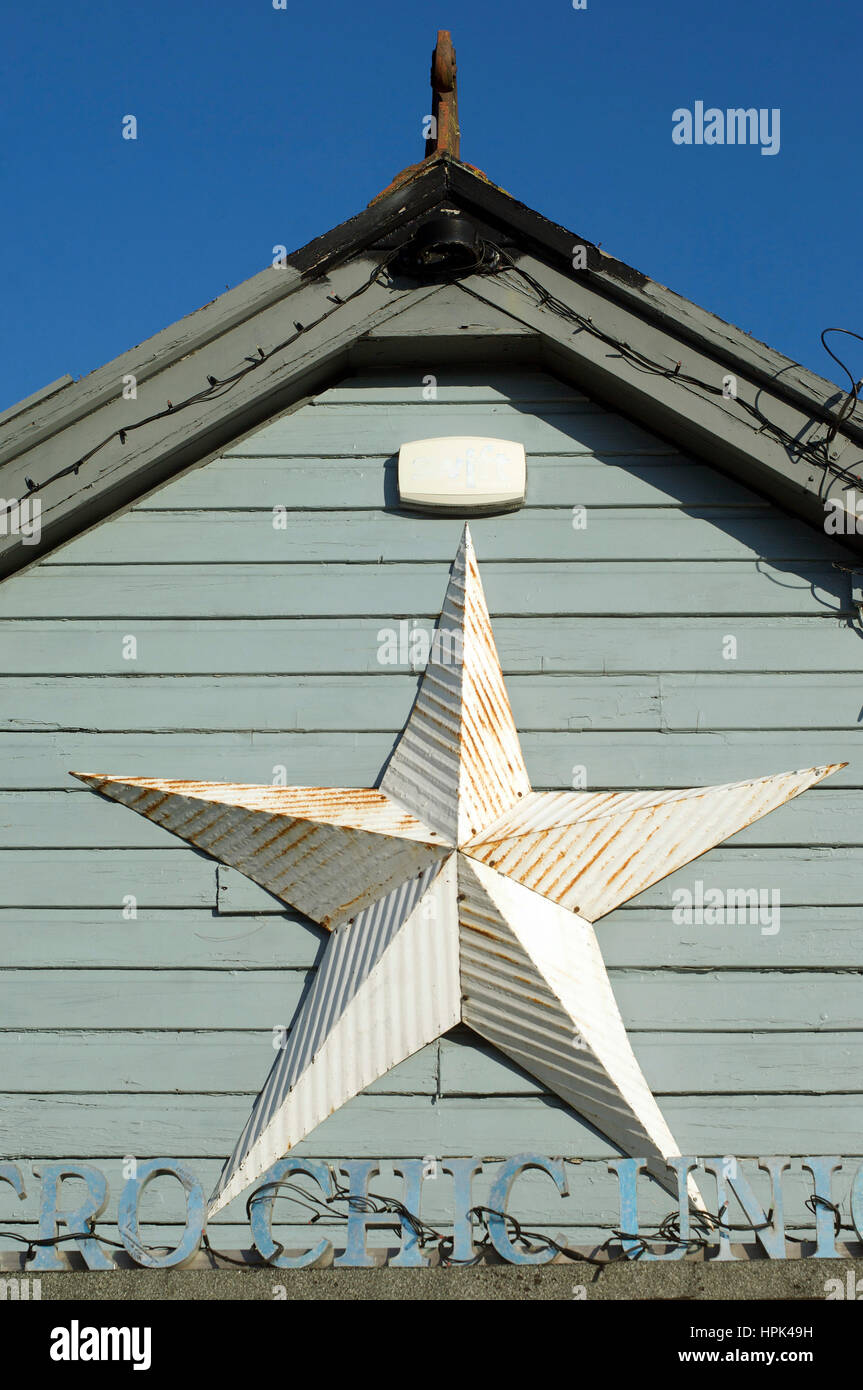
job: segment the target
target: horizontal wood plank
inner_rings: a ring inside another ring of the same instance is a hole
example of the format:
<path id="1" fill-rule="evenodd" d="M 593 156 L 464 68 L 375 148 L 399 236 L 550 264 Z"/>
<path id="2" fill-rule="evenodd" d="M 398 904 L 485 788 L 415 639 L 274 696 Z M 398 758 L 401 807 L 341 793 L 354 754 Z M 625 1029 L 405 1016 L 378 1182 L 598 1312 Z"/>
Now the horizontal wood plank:
<path id="1" fill-rule="evenodd" d="M 0 850 L 0 908 L 67 907 L 121 908 L 127 895 L 133 895 L 140 908 L 214 908 L 216 903 L 216 864 L 210 856 L 175 837 L 161 850 Z M 760 849 L 742 847 L 719 847 L 643 891 L 637 898 L 640 907 L 673 907 L 675 891 L 681 888 L 692 889 L 695 879 L 712 888 L 754 889 L 766 894 L 766 903 L 774 891 L 785 906 L 863 905 L 863 876 L 859 873 L 860 855 L 857 849 L 799 847 Z M 236 871 L 231 876 L 231 912 L 282 911 L 280 901 Z"/>
<path id="2" fill-rule="evenodd" d="M 70 770 L 120 775 L 232 781 L 253 784 L 271 783 L 281 767 L 289 785 L 374 786 L 399 732 L 395 726 L 390 733 L 213 732 L 137 733 L 133 739 L 112 732 L 0 732 L 0 790 L 70 789 L 76 786 Z M 575 768 L 587 789 L 664 789 L 719 784 L 833 762 L 847 754 L 849 733 L 814 728 L 797 730 L 676 733 L 574 730 L 567 733 L 527 733 L 520 739 L 532 785 L 537 790 L 572 788 Z M 830 778 L 831 789 L 863 787 L 863 760 L 856 758 Z"/>
<path id="3" fill-rule="evenodd" d="M 430 636 L 435 618 L 424 614 L 404 618 L 393 612 L 388 618 L 211 620 L 124 619 L 0 620 L 0 653 L 3 675 L 192 675 L 197 674 L 278 675 L 359 674 L 381 671 L 379 654 L 392 633 L 396 662 L 383 668 L 388 672 L 410 669 L 409 632 L 417 627 Z M 859 673 L 861 662 L 860 638 L 846 619 L 826 617 L 716 618 L 587 618 L 576 615 L 564 618 L 496 618 L 493 628 L 504 674 L 684 672 L 724 675 L 731 673 Z M 137 640 L 135 661 L 122 655 L 129 635 Z"/>
<path id="4" fill-rule="evenodd" d="M 187 475 L 137 505 L 135 511 L 164 511 L 198 509 L 270 509 L 276 506 L 328 511 L 336 496 L 340 507 L 372 509 L 398 501 L 397 461 L 385 457 L 350 461 L 340 457 L 313 459 L 291 457 L 279 459 L 218 459 Z M 526 507 L 595 506 L 763 506 L 763 500 L 740 483 L 673 452 L 666 457 L 633 454 L 603 460 L 583 455 L 548 457 L 531 456 L 527 464 Z"/>
<path id="5" fill-rule="evenodd" d="M 3 1028 L 15 1031 L 67 1028 L 121 1029 L 138 1028 L 211 1028 L 215 1019 L 225 1029 L 289 1026 L 301 997 L 307 973 L 301 970 L 250 971 L 196 970 L 22 970 L 0 970 L 0 1017 Z M 630 1029 L 683 1032 L 822 1029 L 860 1031 L 860 971 L 654 971 L 614 969 L 609 973 L 624 1020 Z"/>
<path id="6" fill-rule="evenodd" d="M 567 382 L 545 373 L 523 368 L 516 370 L 495 367 L 477 371 L 465 366 L 444 371 L 437 369 L 432 383 L 427 382 L 420 370 L 380 369 L 349 375 L 317 396 L 315 401 L 322 405 L 347 405 L 360 408 L 401 403 L 409 405 L 479 403 L 517 403 L 522 406 L 544 403 L 584 403 L 589 399 Z M 430 384 L 435 392 L 432 401 L 428 400 Z M 428 306 L 428 313 L 433 313 L 433 301 Z"/>
<path id="7" fill-rule="evenodd" d="M 387 553 L 372 563 L 348 563 L 342 558 L 317 564 L 283 560 L 275 564 L 229 564 L 216 554 L 205 563 L 189 564 L 163 556 L 143 564 L 101 564 L 95 580 L 85 566 L 62 564 L 62 550 L 54 560 L 0 584 L 0 618 L 109 617 L 124 623 L 133 618 L 242 619 L 328 616 L 338 621 L 357 616 L 436 617 L 447 582 L 448 563 L 393 562 Z M 710 563 L 663 557 L 651 560 L 483 561 L 482 578 L 495 630 L 502 617 L 594 616 L 600 618 L 621 617 L 630 622 L 662 615 L 693 617 L 779 615 L 855 617 L 848 576 L 829 559 L 773 563 L 763 558 Z"/>
<path id="8" fill-rule="evenodd" d="M 272 1030 L 162 1031 L 117 1030 L 110 1034 L 51 1029 L 20 1034 L 0 1031 L 0 1069 L 7 1092 L 43 1094 L 88 1091 L 247 1094 L 250 1106 L 274 1059 Z M 863 1032 L 692 1032 L 668 1035 L 633 1030 L 629 1037 L 646 1078 L 655 1094 L 863 1094 Z M 462 1027 L 457 1032 L 415 1054 L 367 1088 L 376 1093 L 464 1096 L 544 1094 L 545 1090 L 535 1079 Z"/>
<path id="9" fill-rule="evenodd" d="M 200 677 L 0 678 L 0 729 L 59 728 L 111 731 L 196 729 L 315 730 L 390 730 L 404 724 L 416 694 L 419 675 L 391 673 L 385 664 L 373 676 Z M 658 679 L 641 676 L 595 678 L 514 677 L 507 683 L 516 718 L 523 729 L 580 726 L 658 729 L 663 726 Z M 833 709 L 823 701 L 824 722 L 838 721 L 845 709 L 840 686 Z M 854 677 L 845 677 L 847 687 L 854 689 Z M 727 676 L 730 686 L 742 677 Z"/>
<path id="10" fill-rule="evenodd" d="M 291 415 L 279 418 L 255 433 L 253 440 L 245 439 L 224 452 L 227 456 L 341 455 L 382 456 L 396 455 L 403 442 L 426 438 L 475 435 L 521 442 L 529 453 L 668 453 L 668 444 L 628 420 L 586 401 L 573 405 L 565 401 L 544 403 L 525 411 L 513 402 L 464 402 L 456 406 L 426 401 L 387 404 L 386 409 L 376 411 L 345 404 L 329 404 L 322 400 L 308 404 Z"/>
<path id="11" fill-rule="evenodd" d="M 529 1151 L 594 1159 L 615 1157 L 612 1146 L 561 1103 L 542 1097 L 447 1098 L 364 1095 L 355 1098 L 324 1121 L 296 1150 L 312 1157 L 396 1158 L 409 1154 L 443 1156 L 451 1153 L 503 1158 Z M 224 1157 L 231 1149 L 249 1114 L 246 1096 L 83 1095 L 37 1097 L 0 1094 L 0 1102 L 11 1139 L 6 1157 L 95 1155 L 120 1157 L 145 1150 L 181 1158 L 197 1155 Z M 758 1153 L 800 1155 L 822 1152 L 827 1134 L 831 1153 L 846 1154 L 861 1146 L 856 1112 L 842 1097 L 812 1096 L 803 1104 L 798 1096 L 740 1096 L 730 1105 L 725 1097 L 667 1097 L 662 1108 L 684 1154 Z"/>
<path id="12" fill-rule="evenodd" d="M 0 908 L 0 959 L 6 967 L 57 968 L 213 968 L 248 969 L 311 968 L 317 961 L 327 938 L 325 932 L 269 899 L 270 912 L 215 914 L 212 908 L 160 909 L 141 904 L 137 920 L 123 919 L 117 906 L 93 908 Z M 802 907 L 782 906 L 778 934 L 764 934 L 757 923 L 679 925 L 667 908 L 643 908 L 634 901 L 596 923 L 603 956 L 608 966 L 646 968 L 859 969 L 863 964 L 859 909 L 819 905 Z"/>
<path id="13" fill-rule="evenodd" d="M 152 676 L 128 671 L 124 676 L 0 677 L 0 730 L 51 729 L 77 731 L 233 730 L 276 731 L 387 731 L 400 728 L 411 709 L 420 674 L 394 671 L 383 659 L 372 674 L 324 676 Z M 506 685 L 519 731 L 604 730 L 796 730 L 805 726 L 839 730 L 836 759 L 852 757 L 863 733 L 860 676 L 835 672 L 827 683 L 813 674 L 737 673 L 730 662 L 721 674 L 510 675 Z M 400 640 L 386 631 L 375 649 L 384 657 Z"/>
<path id="14" fill-rule="evenodd" d="M 265 511 L 134 511 L 76 539 L 57 552 L 56 559 L 64 565 L 146 564 L 160 558 L 164 563 L 301 563 L 352 560 L 364 562 L 420 560 L 451 563 L 463 528 L 460 518 L 423 517 L 421 521 L 378 510 L 333 510 L 326 512 L 286 511 L 283 519 Z M 642 508 L 594 507 L 587 512 L 586 525 L 575 528 L 572 508 L 560 507 L 478 519 L 471 528 L 479 560 L 535 561 L 538 554 L 559 561 L 606 561 L 610 553 L 624 560 L 662 560 L 669 556 L 703 562 L 760 558 L 790 561 L 837 558 L 836 542 L 801 522 L 793 521 L 765 507 L 709 508 L 700 516 L 697 509 L 651 509 L 648 525 Z"/>

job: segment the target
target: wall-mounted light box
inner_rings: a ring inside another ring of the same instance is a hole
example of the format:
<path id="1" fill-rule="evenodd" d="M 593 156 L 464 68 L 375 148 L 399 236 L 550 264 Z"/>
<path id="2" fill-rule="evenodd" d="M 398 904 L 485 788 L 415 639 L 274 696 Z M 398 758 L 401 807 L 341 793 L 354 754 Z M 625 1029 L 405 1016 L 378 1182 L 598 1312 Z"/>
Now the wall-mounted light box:
<path id="1" fill-rule="evenodd" d="M 412 510 L 461 514 L 473 512 L 516 510 L 524 504 L 526 484 L 526 459 L 523 445 L 510 441 L 480 437 L 445 437 L 408 442 L 400 447 L 398 462 L 398 486 L 401 505 Z"/>

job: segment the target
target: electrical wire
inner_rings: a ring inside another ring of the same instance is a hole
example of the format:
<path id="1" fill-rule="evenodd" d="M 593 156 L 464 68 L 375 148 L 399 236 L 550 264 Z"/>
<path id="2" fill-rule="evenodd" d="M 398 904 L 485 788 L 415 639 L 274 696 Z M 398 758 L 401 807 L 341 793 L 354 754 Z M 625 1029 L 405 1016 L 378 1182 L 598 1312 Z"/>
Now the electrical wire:
<path id="1" fill-rule="evenodd" d="M 236 384 L 273 357 L 295 343 L 299 338 L 317 327 L 340 309 L 366 292 L 376 282 L 397 253 L 392 251 L 378 263 L 364 282 L 344 297 L 333 293 L 327 297 L 334 301 L 332 306 L 312 322 L 305 324 L 295 322 L 295 332 L 268 350 L 257 347 L 257 357 L 248 356 L 244 360 L 246 365 L 230 375 L 220 379 L 211 374 L 207 375 L 208 386 L 176 403 L 169 400 L 165 409 L 153 413 L 139 420 L 113 430 L 77 460 L 38 482 L 25 478 L 28 497 L 38 493 L 51 484 L 71 474 L 77 475 L 80 468 L 115 439 L 124 445 L 128 435 L 154 422 L 176 414 L 192 405 L 226 395 Z M 20 499 L 14 499 L 4 507 L 7 515 L 20 505 Z"/>
<path id="2" fill-rule="evenodd" d="M 497 258 L 497 264 L 488 266 L 484 273 L 492 275 L 515 275 L 536 294 L 541 309 L 546 309 L 619 352 L 622 357 L 641 370 L 691 385 L 710 394 L 725 398 L 724 388 L 703 380 L 681 370 L 681 361 L 672 367 L 650 358 L 638 349 L 598 327 L 589 316 L 581 314 L 556 296 L 494 243 L 488 243 Z M 852 412 L 857 402 L 857 387 L 852 378 L 852 389 L 824 439 L 807 443 L 791 435 L 782 427 L 769 420 L 755 404 L 738 396 L 734 397 L 735 402 L 759 423 L 759 432 L 771 435 L 784 446 L 789 454 L 797 455 L 845 481 L 848 487 L 863 484 L 863 477 L 837 466 L 827 455 L 828 448 L 840 425 Z M 836 331 L 860 337 L 848 329 L 825 329 L 824 333 Z M 825 348 L 850 376 L 847 368 L 824 343 Z"/>
<path id="3" fill-rule="evenodd" d="M 863 342 L 863 336 L 848 329 L 833 327 L 823 330 L 820 336 L 822 344 L 833 360 L 839 365 L 849 378 L 852 385 L 844 404 L 832 426 L 825 441 L 826 446 L 832 441 L 840 425 L 855 410 L 858 400 L 858 392 L 862 383 L 854 379 L 846 364 L 826 345 L 825 336 L 829 333 L 841 333 Z"/>
<path id="4" fill-rule="evenodd" d="M 206 400 L 221 398 L 240 381 L 360 295 L 366 292 L 403 249 L 399 248 L 384 256 L 365 281 L 347 296 L 329 295 L 334 305 L 309 324 L 295 323 L 296 332 L 267 351 L 258 346 L 256 357 L 245 357 L 245 365 L 224 379 L 207 374 L 207 387 L 174 404 L 169 399 L 166 408 L 112 431 L 73 463 L 65 466 L 39 482 L 24 478 L 30 497 L 69 474 L 78 474 L 79 469 L 116 438 L 124 445 L 128 434 Z M 516 276 L 534 292 L 541 307 L 570 322 L 612 348 L 638 369 L 685 383 L 713 395 L 725 397 L 724 389 L 681 370 L 681 361 L 672 367 L 653 359 L 631 345 L 597 327 L 592 318 L 579 313 L 548 290 L 493 241 L 483 240 L 473 265 L 458 272 L 459 279 L 470 273 Z M 863 336 L 847 329 L 831 327 L 822 331 L 821 340 L 826 351 L 848 376 L 852 387 L 823 439 L 804 443 L 767 418 L 755 404 L 735 396 L 736 403 L 759 423 L 759 431 L 771 435 L 792 455 L 798 456 L 845 482 L 847 487 L 863 484 L 863 478 L 830 460 L 827 452 L 839 428 L 856 408 L 860 383 L 856 382 L 844 362 L 826 345 L 825 334 L 837 332 L 863 341 Z M 20 499 L 13 499 L 4 506 L 7 515 L 20 506 Z"/>
<path id="5" fill-rule="evenodd" d="M 253 1208 L 262 1202 L 272 1205 L 275 1198 L 285 1198 L 312 1213 L 308 1224 L 313 1225 L 323 1217 L 347 1222 L 351 1211 L 397 1218 L 391 1223 L 380 1223 L 383 1229 L 411 1229 L 421 1250 L 436 1249 L 443 1267 L 477 1265 L 493 1242 L 491 1220 L 503 1222 L 509 1240 L 530 1253 L 553 1252 L 575 1262 L 595 1266 L 597 1278 L 608 1265 L 624 1260 L 634 1261 L 643 1257 L 656 1244 L 684 1246 L 686 1255 L 713 1247 L 717 1232 L 730 1238 L 736 1233 L 721 1216 L 705 1211 L 691 1211 L 689 1238 L 681 1237 L 679 1209 L 669 1214 L 648 1233 L 616 1230 L 596 1249 L 605 1259 L 569 1247 L 545 1233 L 527 1229 L 511 1214 L 480 1204 L 469 1209 L 467 1215 L 473 1229 L 477 1225 L 483 1234 L 473 1240 L 478 1252 L 468 1260 L 458 1260 L 453 1257 L 454 1235 L 440 1232 L 397 1199 L 372 1192 L 360 1197 L 338 1183 L 331 1167 L 334 1190 L 330 1197 L 319 1197 L 293 1181 L 265 1182 L 248 1197 L 245 1209 L 249 1219 Z M 27 1245 L 24 1264 L 33 1258 L 38 1248 L 91 1238 L 111 1248 L 127 1249 L 127 1244 L 96 1233 L 95 1218 L 87 1218 L 88 1233 L 72 1232 L 51 1237 L 33 1237 L 10 1231 L 0 1231 L 0 1239 L 9 1239 Z M 202 1246 L 211 1259 L 244 1268 L 274 1266 L 286 1247 L 274 1240 L 274 1252 L 255 1261 L 240 1259 L 214 1248 L 205 1229 L 202 1233 Z M 834 1237 L 856 1228 L 843 1222 L 839 1205 L 814 1192 L 803 1205 L 815 1215 L 819 1207 L 834 1213 Z M 749 1223 L 753 1234 L 770 1227 L 774 1217 L 771 1209 L 763 1223 Z M 149 1248 L 166 1255 L 173 1252 L 173 1247 L 159 1246 Z M 786 1239 L 800 1244 L 809 1238 L 786 1235 Z M 333 1204 L 345 1202 L 347 1211 L 338 1211 Z"/>
<path id="6" fill-rule="evenodd" d="M 116 438 L 124 445 L 128 434 L 200 402 L 227 394 L 237 383 L 369 289 L 398 254 L 396 250 L 381 260 L 363 283 L 346 296 L 330 295 L 334 305 L 310 324 L 295 323 L 296 332 L 266 351 L 258 346 L 258 357 L 246 357 L 246 365 L 227 377 L 207 376 L 208 387 L 107 435 L 78 460 L 37 483 L 26 480 L 30 496 L 79 469 Z M 285 1197 L 311 1211 L 310 1225 L 326 1214 L 347 1221 L 347 1214 L 334 1211 L 333 1203 L 345 1202 L 349 1211 L 394 1215 L 393 1230 L 406 1226 L 414 1232 L 421 1249 L 436 1241 L 442 1264 L 463 1263 L 452 1258 L 453 1237 L 440 1232 L 397 1200 L 370 1192 L 364 1199 L 337 1185 L 333 1196 L 320 1200 L 294 1183 L 268 1184 L 256 1190 L 245 1204 L 248 1218 L 255 1203 Z M 541 306 L 605 343 L 642 370 L 677 380 L 722 397 L 725 390 L 682 371 L 680 361 L 671 369 L 596 326 L 590 317 L 584 316 L 556 297 L 493 242 L 483 242 L 481 252 L 470 271 L 494 276 L 513 273 L 535 293 Z M 770 433 L 787 448 L 841 478 L 863 485 L 863 478 L 833 466 L 825 454 L 840 426 L 856 409 L 859 386 L 845 364 L 826 344 L 825 335 L 836 331 L 863 342 L 863 335 L 839 327 L 825 328 L 820 337 L 826 351 L 848 376 L 852 387 L 823 440 L 805 444 L 768 420 L 754 404 L 735 397 L 736 402 L 759 422 L 762 432 Z M 598 1248 L 605 1253 L 616 1240 L 635 1243 L 635 1252 L 623 1251 L 616 1258 L 639 1258 L 655 1243 L 686 1245 L 687 1252 L 710 1245 L 709 1235 L 728 1230 L 718 1216 L 697 1212 L 690 1218 L 697 1231 L 686 1240 L 680 1236 L 680 1213 L 671 1213 L 656 1227 L 654 1236 L 616 1231 Z M 528 1247 L 532 1245 L 602 1268 L 607 1262 L 562 1245 L 547 1234 L 526 1230 L 513 1215 L 478 1205 L 467 1214 L 483 1228 L 480 1251 L 491 1242 L 490 1218 L 504 1222 L 510 1240 Z M 82 1238 L 79 1232 L 42 1239 L 0 1230 L 0 1237 L 26 1243 L 25 1264 L 39 1248 Z M 838 1206 L 815 1194 L 804 1203 L 814 1213 L 818 1204 L 834 1211 L 836 1235 L 844 1228 Z M 205 1230 L 201 1241 L 210 1257 L 246 1267 L 248 1263 L 214 1249 Z M 89 1222 L 91 1236 L 109 1247 L 126 1248 L 123 1242 L 95 1235 L 95 1222 Z M 276 1241 L 274 1253 L 259 1262 L 269 1266 L 285 1249 Z M 754 1232 L 770 1225 L 772 1212 L 765 1223 L 751 1228 Z M 17 500 L 7 505 L 7 513 L 19 505 Z M 170 1247 L 155 1247 L 169 1254 Z"/>

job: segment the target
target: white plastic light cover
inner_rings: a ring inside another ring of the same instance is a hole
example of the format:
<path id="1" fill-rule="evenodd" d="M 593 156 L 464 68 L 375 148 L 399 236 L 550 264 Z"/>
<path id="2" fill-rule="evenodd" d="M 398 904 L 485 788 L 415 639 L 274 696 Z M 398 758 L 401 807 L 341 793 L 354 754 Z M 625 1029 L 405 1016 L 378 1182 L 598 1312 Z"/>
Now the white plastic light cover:
<path id="1" fill-rule="evenodd" d="M 448 512 L 461 514 L 493 510 L 514 510 L 524 505 L 526 484 L 526 463 L 524 445 L 510 441 L 480 437 L 445 437 L 413 441 L 402 445 L 399 452 L 398 480 L 400 503 L 413 510 Z"/>

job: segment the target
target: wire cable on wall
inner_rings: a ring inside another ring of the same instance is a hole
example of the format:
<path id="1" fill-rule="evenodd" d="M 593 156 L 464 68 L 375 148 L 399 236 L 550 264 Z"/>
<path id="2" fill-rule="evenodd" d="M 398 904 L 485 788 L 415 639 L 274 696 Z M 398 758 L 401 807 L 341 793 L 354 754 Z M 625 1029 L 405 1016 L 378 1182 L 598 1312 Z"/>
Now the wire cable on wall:
<path id="1" fill-rule="evenodd" d="M 581 314 L 549 291 L 533 276 L 519 265 L 503 250 L 492 243 L 487 243 L 494 257 L 485 257 L 484 273 L 495 276 L 508 274 L 516 277 L 529 287 L 536 296 L 540 307 L 577 326 L 612 348 L 639 369 L 693 386 L 710 394 L 727 399 L 724 388 L 684 372 L 680 361 L 673 368 L 649 357 L 638 349 L 599 328 L 590 317 Z M 824 344 L 824 334 L 832 332 L 841 332 L 860 338 L 852 330 L 828 328 L 821 334 L 821 340 L 830 355 L 845 371 L 852 383 L 848 396 L 824 439 L 811 443 L 801 441 L 767 418 L 755 404 L 735 395 L 734 401 L 757 421 L 761 432 L 769 434 L 782 444 L 791 455 L 798 455 L 844 481 L 848 487 L 863 484 L 863 477 L 837 466 L 828 456 L 828 449 L 841 423 L 852 413 L 857 401 L 857 385 L 844 363 Z"/>
<path id="2" fill-rule="evenodd" d="M 273 357 L 295 343 L 301 337 L 316 328 L 344 306 L 362 295 L 376 283 L 394 256 L 393 252 L 381 260 L 362 284 L 345 296 L 333 294 L 328 296 L 333 302 L 332 307 L 308 324 L 295 323 L 295 332 L 268 350 L 258 347 L 256 356 L 249 356 L 244 359 L 246 364 L 231 375 L 220 379 L 211 374 L 207 375 L 207 387 L 175 403 L 169 400 L 165 408 L 128 425 L 113 430 L 77 460 L 38 482 L 25 478 L 28 497 L 36 494 L 53 483 L 71 474 L 78 474 L 79 469 L 115 439 L 124 445 L 128 435 L 158 420 L 173 416 L 195 404 L 224 396 L 239 382 Z M 4 507 L 7 514 L 19 507 L 19 499 L 14 499 Z"/>
<path id="3" fill-rule="evenodd" d="M 393 1215 L 392 1229 L 395 1233 L 405 1227 L 412 1231 L 421 1250 L 437 1252 L 442 1267 L 478 1265 L 493 1244 L 490 1221 L 501 1221 L 512 1244 L 531 1254 L 546 1253 L 595 1267 L 595 1278 L 612 1262 L 640 1260 L 656 1244 L 684 1249 L 686 1254 L 712 1249 L 718 1232 L 729 1238 L 742 1234 L 726 1224 L 723 1207 L 718 1216 L 702 1210 L 690 1213 L 690 1235 L 681 1237 L 679 1211 L 668 1214 L 650 1233 L 615 1230 L 590 1254 L 561 1243 L 546 1232 L 527 1229 L 511 1214 L 478 1204 L 467 1212 L 471 1225 L 482 1233 L 474 1241 L 477 1253 L 466 1262 L 453 1257 L 454 1237 L 435 1228 L 397 1199 L 373 1192 L 360 1197 L 338 1183 L 332 1170 L 334 1192 L 328 1197 L 319 1196 L 290 1180 L 265 1182 L 246 1199 L 247 1219 L 256 1205 L 282 1198 L 309 1212 L 309 1225 L 314 1225 L 323 1217 L 347 1223 L 350 1211 L 378 1215 Z M 76 1231 L 50 1237 L 35 1237 L 12 1231 L 0 1231 L 0 1238 L 25 1243 L 24 1265 L 34 1257 L 37 1248 L 58 1245 L 90 1237 L 111 1248 L 126 1249 L 125 1243 L 96 1233 L 94 1218 L 88 1218 L 86 1235 Z M 275 1240 L 273 1253 L 257 1260 L 240 1259 L 214 1248 L 205 1229 L 201 1244 L 211 1260 L 241 1267 L 271 1266 L 285 1251 L 284 1245 Z M 839 1206 L 816 1193 L 803 1204 L 813 1213 L 819 1205 L 834 1212 L 834 1236 L 855 1228 L 843 1222 Z M 773 1214 L 771 1210 L 763 1223 L 748 1223 L 753 1233 L 771 1227 Z M 162 1255 L 172 1254 L 172 1247 L 152 1247 Z M 807 1238 L 786 1235 L 787 1239 L 799 1244 Z"/>
<path id="4" fill-rule="evenodd" d="M 115 429 L 74 462 L 38 482 L 26 477 L 25 481 L 30 496 L 78 470 L 116 438 L 123 445 L 130 433 L 200 402 L 224 396 L 241 380 L 371 288 L 400 253 L 398 249 L 388 254 L 375 266 L 365 282 L 344 297 L 331 293 L 332 306 L 310 324 L 295 323 L 296 332 L 266 351 L 258 346 L 256 356 L 245 357 L 245 365 L 224 379 L 207 374 L 208 387 L 128 425 Z M 557 297 L 492 241 L 484 241 L 479 255 L 468 273 L 516 277 L 535 294 L 540 307 L 575 325 L 613 349 L 640 370 L 685 383 L 714 396 L 726 398 L 724 388 L 683 371 L 681 361 L 671 368 L 598 327 L 589 316 L 583 315 Z M 819 467 L 845 483 L 846 487 L 863 486 L 863 477 L 829 459 L 828 450 L 839 429 L 857 406 L 860 383 L 855 380 L 844 362 L 826 344 L 825 335 L 840 332 L 863 342 L 863 336 L 845 328 L 829 327 L 822 331 L 821 340 L 826 351 L 847 375 L 852 386 L 823 439 L 805 443 L 768 419 L 755 404 L 735 395 L 735 402 L 758 422 L 759 430 L 783 445 L 787 452 Z M 18 498 L 6 503 L 6 514 L 20 506 Z"/>

